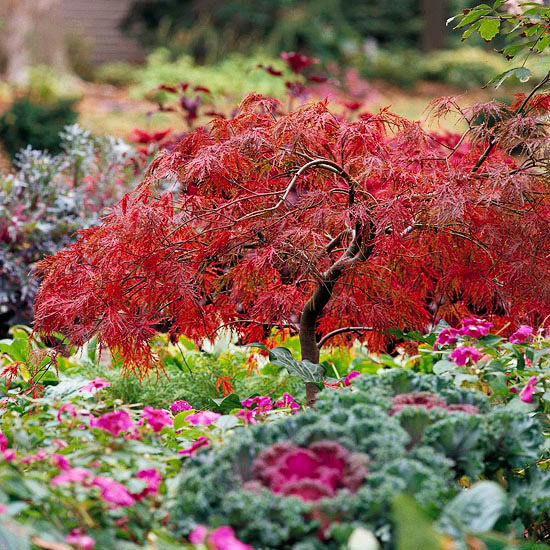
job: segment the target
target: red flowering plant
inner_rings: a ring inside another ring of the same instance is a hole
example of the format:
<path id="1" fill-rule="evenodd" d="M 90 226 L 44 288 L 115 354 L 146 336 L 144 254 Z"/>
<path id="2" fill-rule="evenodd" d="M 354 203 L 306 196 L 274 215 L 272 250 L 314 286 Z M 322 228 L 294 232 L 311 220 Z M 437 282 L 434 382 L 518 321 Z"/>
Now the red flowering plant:
<path id="1" fill-rule="evenodd" d="M 274 330 L 299 334 L 303 362 L 298 367 L 307 384 L 308 402 L 312 403 L 322 377 L 318 350 L 330 340 L 345 343 L 355 338 L 367 340 L 373 349 L 383 347 L 390 328 L 416 329 L 442 318 L 453 319 L 457 311 L 483 310 L 507 316 L 523 315 L 538 324 L 549 312 L 550 274 L 545 256 L 550 244 L 549 200 L 539 155 L 546 142 L 528 111 L 530 99 L 514 110 L 494 102 L 463 109 L 451 97 L 434 103 L 435 114 L 456 113 L 471 125 L 462 137 L 452 138 L 450 146 L 415 124 L 384 110 L 352 121 L 335 116 L 323 101 L 283 115 L 276 100 L 253 95 L 245 99 L 231 119 L 214 119 L 208 128 L 198 128 L 154 160 L 142 184 L 118 204 L 97 227 L 83 231 L 78 242 L 40 263 L 41 285 L 36 302 L 36 329 L 44 333 L 60 332 L 78 346 L 97 334 L 102 344 L 119 350 L 127 369 L 146 370 L 156 364 L 148 343 L 161 324 L 174 336 L 184 334 L 197 341 L 214 338 L 222 327 L 232 328 L 243 342 L 268 341 Z M 507 153 L 517 145 L 519 126 L 528 133 L 524 140 L 529 161 L 518 161 Z M 155 182 L 176 179 L 181 187 L 178 193 L 154 193 Z M 476 122 L 482 113 L 497 113 L 501 122 L 492 126 Z"/>

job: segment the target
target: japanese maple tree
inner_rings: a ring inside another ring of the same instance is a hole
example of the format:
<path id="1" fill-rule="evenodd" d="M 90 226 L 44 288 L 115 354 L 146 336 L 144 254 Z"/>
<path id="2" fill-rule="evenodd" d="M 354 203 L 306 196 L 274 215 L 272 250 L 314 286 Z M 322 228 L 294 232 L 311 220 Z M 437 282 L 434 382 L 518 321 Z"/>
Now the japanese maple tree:
<path id="1" fill-rule="evenodd" d="M 547 141 L 540 124 L 548 102 L 535 93 L 511 107 L 495 102 L 464 109 L 451 97 L 433 104 L 435 114 L 457 113 L 468 127 L 462 136 L 430 134 L 419 125 L 384 110 L 352 120 L 333 114 L 325 101 L 282 114 L 278 101 L 252 94 L 243 101 L 231 119 L 218 118 L 190 133 L 154 160 L 142 184 L 105 216 L 100 226 L 82 231 L 78 241 L 40 264 L 42 281 L 36 302 L 35 329 L 45 333 L 61 332 L 77 345 L 97 334 L 102 344 L 118 350 L 126 360 L 126 368 L 143 370 L 155 364 L 148 343 L 159 328 L 200 341 L 213 338 L 223 326 L 234 330 L 243 342 L 266 341 L 275 329 L 299 333 L 302 359 L 318 364 L 320 347 L 331 337 L 350 342 L 350 337 L 368 339 L 371 346 L 382 346 L 390 328 L 419 329 L 442 318 L 452 319 L 474 310 L 540 323 L 550 312 L 550 210 L 544 154 Z M 177 192 L 159 191 L 159 181 L 178 182 Z M 308 399 L 312 403 L 318 386 L 307 383 Z"/>

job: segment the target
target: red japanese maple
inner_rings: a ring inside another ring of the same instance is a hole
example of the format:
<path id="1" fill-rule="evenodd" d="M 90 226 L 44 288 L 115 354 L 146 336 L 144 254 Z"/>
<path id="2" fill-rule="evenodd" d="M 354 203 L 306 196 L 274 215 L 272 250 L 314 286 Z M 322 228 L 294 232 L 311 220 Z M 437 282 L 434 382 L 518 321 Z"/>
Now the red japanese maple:
<path id="1" fill-rule="evenodd" d="M 389 328 L 418 329 L 442 317 L 461 316 L 468 308 L 520 317 L 536 324 L 550 312 L 550 205 L 542 171 L 534 160 L 547 142 L 528 113 L 493 103 L 463 111 L 452 98 L 436 104 L 436 112 L 456 110 L 468 121 L 499 115 L 500 124 L 472 123 L 463 137 L 434 135 L 386 110 L 350 120 L 334 115 L 324 101 L 281 115 L 278 101 L 253 94 L 245 99 L 231 119 L 217 119 L 189 134 L 153 162 L 143 183 L 111 211 L 99 226 L 82 231 L 79 241 L 40 263 L 42 281 L 36 302 L 36 328 L 44 333 L 61 332 L 77 345 L 97 334 L 104 345 L 117 348 L 126 358 L 128 368 L 146 368 L 154 364 L 148 342 L 160 326 L 168 326 L 172 336 L 184 334 L 197 340 L 214 337 L 221 326 L 233 328 L 245 342 L 266 340 L 275 328 L 299 332 L 303 358 L 318 363 L 320 346 L 333 336 L 368 338 L 372 346 L 381 345 Z M 157 181 L 174 180 L 180 184 L 178 192 L 156 192 Z M 518 161 L 504 151 L 518 146 L 520 134 L 526 149 Z"/>

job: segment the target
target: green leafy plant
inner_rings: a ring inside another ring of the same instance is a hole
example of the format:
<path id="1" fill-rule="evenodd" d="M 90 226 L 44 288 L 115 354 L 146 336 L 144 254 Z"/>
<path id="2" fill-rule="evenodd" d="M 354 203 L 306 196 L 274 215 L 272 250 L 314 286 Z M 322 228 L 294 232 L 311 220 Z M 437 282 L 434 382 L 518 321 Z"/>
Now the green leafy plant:
<path id="1" fill-rule="evenodd" d="M 61 141 L 59 135 L 63 128 L 76 122 L 77 114 L 74 108 L 75 101 L 70 99 L 61 99 L 48 102 L 36 102 L 28 96 L 15 101 L 12 105 L 0 118 L 0 138 L 6 150 L 13 159 L 19 151 L 29 145 L 34 148 L 46 150 L 53 154 L 61 152 Z"/>

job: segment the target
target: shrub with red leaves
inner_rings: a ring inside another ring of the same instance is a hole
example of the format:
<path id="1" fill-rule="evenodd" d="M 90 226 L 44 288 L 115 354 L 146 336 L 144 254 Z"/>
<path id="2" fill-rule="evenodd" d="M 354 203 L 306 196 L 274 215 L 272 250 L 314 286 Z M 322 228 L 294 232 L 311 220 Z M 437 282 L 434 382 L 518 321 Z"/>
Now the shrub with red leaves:
<path id="1" fill-rule="evenodd" d="M 267 341 L 274 328 L 299 334 L 303 358 L 318 363 L 320 346 L 335 336 L 341 344 L 350 342 L 350 335 L 368 340 L 372 348 L 383 346 L 390 328 L 421 329 L 439 320 L 467 316 L 468 311 L 519 317 L 536 326 L 550 311 L 550 203 L 543 170 L 532 168 L 546 142 L 528 116 L 495 102 L 463 110 L 451 97 L 433 104 L 436 116 L 458 109 L 468 121 L 478 120 L 480 113 L 498 113 L 500 124 L 472 126 L 462 137 L 443 138 L 424 131 L 420 125 L 385 111 L 351 120 L 334 115 L 324 101 L 281 115 L 278 101 L 253 94 L 245 99 L 230 119 L 217 119 L 185 136 L 153 161 L 142 185 L 114 208 L 99 226 L 83 231 L 77 242 L 39 265 L 42 281 L 36 304 L 35 328 L 44 333 L 62 332 L 75 344 L 81 344 L 97 333 L 102 344 L 116 348 L 126 358 L 126 367 L 144 369 L 154 364 L 148 343 L 159 326 L 168 326 L 173 337 L 182 334 L 197 340 L 214 337 L 221 326 L 234 329 L 242 342 Z M 507 152 L 516 145 L 519 130 L 532 162 L 515 159 Z M 180 192 L 155 194 L 157 181 L 179 181 Z M 310 403 L 317 388 L 308 385 Z"/>
<path id="2" fill-rule="evenodd" d="M 258 490 L 263 486 L 269 488 L 272 492 L 288 496 L 295 496 L 305 501 L 316 501 L 322 498 L 334 496 L 339 490 L 346 489 L 353 493 L 357 491 L 367 474 L 368 456 L 359 454 L 351 455 L 342 445 L 331 441 L 320 441 L 310 445 L 306 448 L 299 447 L 289 442 L 276 443 L 262 452 L 253 462 L 253 480 L 245 483 L 245 489 Z"/>

